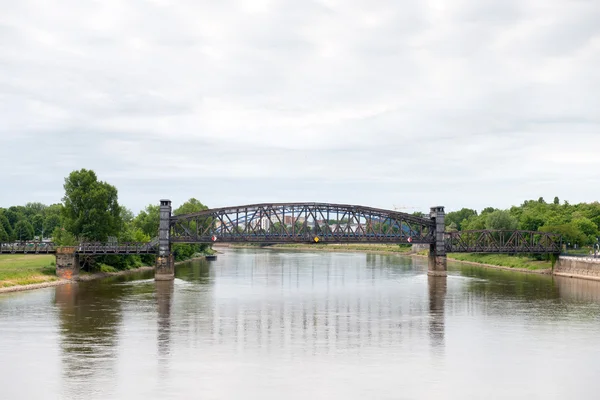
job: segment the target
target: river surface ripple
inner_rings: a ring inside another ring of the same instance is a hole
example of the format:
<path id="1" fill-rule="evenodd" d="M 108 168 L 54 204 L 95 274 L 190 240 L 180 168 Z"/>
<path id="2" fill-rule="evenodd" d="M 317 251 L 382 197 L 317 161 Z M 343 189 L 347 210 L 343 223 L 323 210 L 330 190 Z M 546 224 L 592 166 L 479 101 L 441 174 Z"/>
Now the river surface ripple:
<path id="1" fill-rule="evenodd" d="M 216 262 L 194 261 L 177 267 L 175 282 L 154 282 L 149 274 L 0 295 L 0 399 L 303 399 L 537 399 L 599 399 L 600 387 L 600 282 L 532 275 L 451 264 L 448 279 L 427 277 L 426 260 L 392 255 L 261 250 L 227 250 Z"/>

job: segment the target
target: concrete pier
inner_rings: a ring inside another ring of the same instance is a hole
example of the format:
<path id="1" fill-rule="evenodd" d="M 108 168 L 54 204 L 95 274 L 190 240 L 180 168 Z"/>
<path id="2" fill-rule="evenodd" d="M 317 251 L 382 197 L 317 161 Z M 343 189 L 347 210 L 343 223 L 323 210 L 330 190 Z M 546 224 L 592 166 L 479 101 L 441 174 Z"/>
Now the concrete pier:
<path id="1" fill-rule="evenodd" d="M 59 278 L 63 279 L 74 280 L 78 278 L 80 265 L 79 264 L 79 258 L 75 251 L 75 247 L 61 247 L 56 249 L 56 274 Z"/>
<path id="2" fill-rule="evenodd" d="M 428 275 L 433 276 L 447 276 L 447 259 L 445 247 L 445 216 L 444 207 L 440 206 L 430 208 L 430 217 L 435 223 L 435 242 L 430 247 L 428 263 Z"/>
<path id="3" fill-rule="evenodd" d="M 160 203 L 159 239 L 159 248 L 158 255 L 156 259 L 156 263 L 155 280 L 159 281 L 172 280 L 174 279 L 174 258 L 171 252 L 170 233 L 171 204 L 171 200 L 161 200 Z"/>

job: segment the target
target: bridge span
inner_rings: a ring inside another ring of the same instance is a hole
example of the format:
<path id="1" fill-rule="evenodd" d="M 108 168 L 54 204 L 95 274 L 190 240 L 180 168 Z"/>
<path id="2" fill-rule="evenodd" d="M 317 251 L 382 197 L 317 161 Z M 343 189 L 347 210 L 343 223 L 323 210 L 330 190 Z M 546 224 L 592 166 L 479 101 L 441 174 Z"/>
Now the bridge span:
<path id="1" fill-rule="evenodd" d="M 171 200 L 161 200 L 158 236 L 149 243 L 124 243 L 120 244 L 82 243 L 76 246 L 59 247 L 51 243 L 22 242 L 18 243 L 0 243 L 0 253 L 41 254 L 57 254 L 57 275 L 68 278 L 78 275 L 80 255 L 135 254 L 156 254 L 156 280 L 174 280 L 174 259 L 171 249 L 172 243 L 253 243 L 266 244 L 289 243 L 361 243 L 424 244 L 429 245 L 429 275 L 445 277 L 447 268 L 446 253 L 451 252 L 475 253 L 538 254 L 560 254 L 562 247 L 561 235 L 529 231 L 494 231 L 490 230 L 445 232 L 445 216 L 444 207 L 431 207 L 429 217 L 421 217 L 405 213 L 363 206 L 325 203 L 267 203 L 211 209 L 186 215 L 172 215 Z"/>

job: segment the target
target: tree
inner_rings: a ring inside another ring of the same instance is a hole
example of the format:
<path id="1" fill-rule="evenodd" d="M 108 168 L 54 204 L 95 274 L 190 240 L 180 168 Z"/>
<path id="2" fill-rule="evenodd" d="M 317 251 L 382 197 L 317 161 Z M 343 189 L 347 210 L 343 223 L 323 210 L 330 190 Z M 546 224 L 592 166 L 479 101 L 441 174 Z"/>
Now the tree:
<path id="1" fill-rule="evenodd" d="M 60 219 L 59 215 L 52 214 L 47 216 L 46 217 L 43 224 L 45 235 L 50 235 L 48 234 L 53 233 L 56 228 L 60 226 Z"/>
<path id="2" fill-rule="evenodd" d="M 34 239 L 34 229 L 32 225 L 28 221 L 24 220 L 19 220 L 15 225 L 13 234 L 16 239 L 21 241 L 30 240 Z"/>
<path id="3" fill-rule="evenodd" d="M 7 217 L 2 213 L 0 213 L 0 225 L 8 236 L 8 240 L 12 240 L 13 236 L 13 230 L 9 221 Z"/>
<path id="4" fill-rule="evenodd" d="M 160 207 L 157 205 L 153 205 L 149 205 L 136 216 L 133 221 L 133 225 L 137 228 L 141 229 L 143 233 L 151 237 L 157 236 L 158 232 L 160 217 Z"/>
<path id="5" fill-rule="evenodd" d="M 65 180 L 64 187 L 65 191 L 63 212 L 65 229 L 77 238 L 93 241 L 106 241 L 109 236 L 117 236 L 121 227 L 120 209 L 118 202 L 118 193 L 115 187 L 107 183 L 98 180 L 95 171 L 82 169 L 72 172 Z"/>
<path id="6" fill-rule="evenodd" d="M 560 201 L 558 196 L 556 196 L 555 198 L 554 196 L 553 204 L 556 205 L 560 205 Z"/>
<path id="7" fill-rule="evenodd" d="M 463 222 L 472 216 L 477 216 L 477 212 L 474 210 L 466 208 L 462 208 L 461 210 L 453 212 L 448 213 L 446 216 L 446 224 L 449 226 L 455 223 L 455 228 L 461 231 Z"/>
<path id="8" fill-rule="evenodd" d="M 40 214 L 35 214 L 37 215 L 33 215 L 30 219 L 30 223 L 32 224 L 34 231 L 34 235 L 38 235 L 42 236 L 44 225 L 44 219 L 42 215 Z M 49 233 L 51 232 L 47 232 L 45 233 Z"/>
<path id="9" fill-rule="evenodd" d="M 193 213 L 203 211 L 209 208 L 203 204 L 195 198 L 191 198 L 183 204 L 172 213 L 175 215 L 180 215 Z"/>
<path id="10" fill-rule="evenodd" d="M 485 222 L 486 229 L 493 230 L 514 230 L 518 227 L 518 222 L 516 218 L 512 217 L 508 211 L 498 210 L 487 215 Z"/>
<path id="11" fill-rule="evenodd" d="M 5 230 L 3 226 L 3 225 L 0 224 L 0 243 L 3 242 L 9 242 L 10 240 L 10 238 L 8 234 Z"/>

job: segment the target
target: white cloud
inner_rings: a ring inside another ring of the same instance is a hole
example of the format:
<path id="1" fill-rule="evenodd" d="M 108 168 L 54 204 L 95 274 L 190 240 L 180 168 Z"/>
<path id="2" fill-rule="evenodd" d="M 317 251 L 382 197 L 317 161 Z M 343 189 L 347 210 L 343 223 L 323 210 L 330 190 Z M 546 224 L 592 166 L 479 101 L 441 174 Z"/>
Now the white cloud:
<path id="1" fill-rule="evenodd" d="M 192 195 L 210 205 L 289 200 L 335 201 L 387 207 L 400 203 L 422 208 L 437 204 L 458 207 L 508 206 L 529 198 L 560 196 L 573 202 L 596 200 L 600 103 L 600 3 L 593 1 L 419 1 L 218 1 L 18 1 L 0 0 L 0 167 L 6 172 L 0 207 L 35 200 L 49 202 L 60 201 L 63 177 L 75 168 L 92 168 L 120 189 L 122 202 L 136 210 L 165 196 L 179 203 Z"/>

